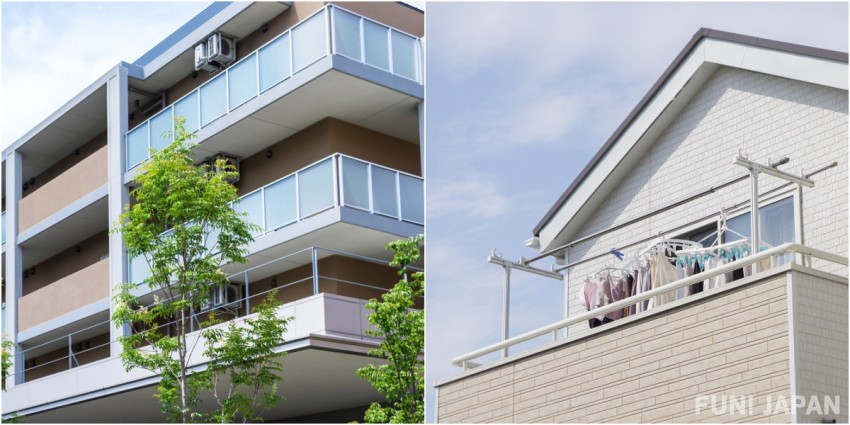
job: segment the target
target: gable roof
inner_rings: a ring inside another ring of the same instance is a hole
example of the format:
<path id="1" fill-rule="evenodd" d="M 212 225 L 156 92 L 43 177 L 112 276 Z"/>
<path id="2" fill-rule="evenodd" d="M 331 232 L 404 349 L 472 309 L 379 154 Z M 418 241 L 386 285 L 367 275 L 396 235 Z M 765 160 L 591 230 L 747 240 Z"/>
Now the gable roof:
<path id="1" fill-rule="evenodd" d="M 649 107 L 675 79 L 681 80 L 680 93 L 695 79 L 698 86 L 706 80 L 695 78 L 701 71 L 716 69 L 718 65 L 737 67 L 847 89 L 847 71 L 848 53 L 755 37 L 705 28 L 700 28 L 630 113 L 533 229 L 533 236 L 541 237 L 540 252 L 552 249 L 551 242 L 565 229 L 582 205 L 574 205 L 568 217 L 561 217 L 560 223 L 554 223 L 557 216 L 564 215 L 563 208 L 572 202 L 585 202 L 575 196 L 582 186 L 595 185 L 587 191 L 594 194 L 600 184 L 588 182 L 589 176 L 600 168 L 604 159 L 608 156 L 627 131 L 646 113 L 653 115 L 650 119 L 652 126 L 660 115 L 669 112 L 667 107 L 649 111 Z M 780 69 L 789 64 L 763 59 L 752 59 L 753 55 L 745 61 L 743 52 L 719 54 L 717 50 L 700 52 L 704 56 L 693 58 L 704 45 L 707 40 L 727 45 L 731 44 L 793 55 L 823 62 L 844 64 L 840 69 L 833 67 L 810 79 L 799 69 Z M 680 101 L 678 93 L 667 101 L 667 106 L 675 100 Z M 554 224 L 563 228 L 546 231 L 547 226 Z M 540 233 L 548 233 L 544 239 Z M 691 94 L 696 92 L 692 87 Z"/>

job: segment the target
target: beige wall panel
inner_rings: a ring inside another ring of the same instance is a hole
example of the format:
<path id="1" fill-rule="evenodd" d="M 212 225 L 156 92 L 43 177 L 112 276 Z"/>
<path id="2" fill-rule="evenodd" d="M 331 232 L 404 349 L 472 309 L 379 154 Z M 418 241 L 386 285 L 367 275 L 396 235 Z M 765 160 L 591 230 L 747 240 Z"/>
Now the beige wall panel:
<path id="1" fill-rule="evenodd" d="M 821 423 L 822 419 L 835 419 L 839 424 L 848 422 L 848 366 L 848 288 L 846 282 L 840 283 L 805 273 L 795 273 L 793 277 L 794 357 L 796 384 L 795 395 L 805 396 L 806 406 L 797 410 L 798 422 Z M 814 397 L 824 410 L 827 396 L 833 401 L 838 401 L 838 414 L 827 415 L 823 412 L 808 408 Z"/>
<path id="2" fill-rule="evenodd" d="M 104 231 L 49 259 L 34 266 L 36 274 L 23 279 L 22 294 L 26 295 L 100 261 L 103 256 L 108 254 L 109 248 L 108 232 Z M 76 251 L 79 246 L 79 252 Z"/>
<path id="3" fill-rule="evenodd" d="M 79 154 L 75 151 L 63 158 L 47 169 L 35 177 L 35 185 L 29 185 L 28 189 L 22 192 L 22 198 L 25 198 L 31 194 L 37 192 L 39 188 L 62 174 L 90 156 L 96 153 L 107 144 L 107 140 L 106 131 L 79 147 Z M 5 197 L 4 199 L 3 211 L 5 209 Z"/>
<path id="4" fill-rule="evenodd" d="M 613 326 L 598 333 L 574 340 L 552 349 L 439 387 L 439 422 L 556 422 L 739 422 L 745 420 L 788 422 L 788 414 L 764 415 L 766 397 L 790 396 L 786 278 L 781 274 L 621 326 Z M 720 397 L 724 395 L 753 396 L 753 416 L 736 414 L 712 415 L 710 409 L 695 415 L 695 402 L 699 395 Z"/>
<path id="5" fill-rule="evenodd" d="M 82 307 L 105 298 L 109 296 L 109 259 L 104 259 L 20 298 L 18 302 L 19 310 L 19 330 L 24 330 Z"/>
<path id="6" fill-rule="evenodd" d="M 19 232 L 23 232 L 39 222 L 107 183 L 107 146 L 105 144 L 94 152 L 43 185 L 37 186 L 35 190 L 19 202 Z"/>

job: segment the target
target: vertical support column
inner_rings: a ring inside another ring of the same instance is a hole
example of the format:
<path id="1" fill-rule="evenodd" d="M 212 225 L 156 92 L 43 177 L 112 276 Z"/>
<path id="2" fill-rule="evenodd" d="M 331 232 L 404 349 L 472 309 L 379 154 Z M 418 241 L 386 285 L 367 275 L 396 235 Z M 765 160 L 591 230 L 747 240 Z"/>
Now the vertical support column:
<path id="1" fill-rule="evenodd" d="M 570 313 L 569 309 L 570 305 L 570 296 L 569 273 L 569 268 L 564 268 L 563 271 L 564 293 L 564 319 L 568 319 Z M 568 247 L 564 249 L 564 264 L 569 264 L 569 249 Z M 563 328 L 563 337 L 566 338 L 569 334 L 569 326 Z"/>
<path id="2" fill-rule="evenodd" d="M 107 83 L 107 108 L 106 112 L 107 122 L 108 162 L 108 221 L 110 225 L 118 221 L 124 205 L 129 204 L 129 191 L 123 182 L 126 165 L 126 149 L 124 141 L 128 126 L 128 69 L 118 64 Z M 110 300 L 117 294 L 117 286 L 129 280 L 128 265 L 128 260 L 122 235 L 118 233 L 110 233 L 109 238 L 109 270 Z M 111 357 L 117 357 L 123 350 L 117 338 L 130 334 L 129 325 L 120 325 L 110 324 L 110 353 Z M 110 304 L 110 318 L 114 310 L 114 305 Z"/>
<path id="3" fill-rule="evenodd" d="M 759 238 L 759 218 L 758 195 L 758 176 L 759 172 L 754 168 L 750 167 L 751 181 L 751 245 L 754 254 L 759 252 L 760 239 Z M 752 273 L 754 274 L 758 272 L 758 262 L 752 264 Z"/>
<path id="4" fill-rule="evenodd" d="M 6 262 L 4 266 L 7 307 L 6 311 L 7 331 L 14 345 L 14 353 L 12 357 L 11 378 L 6 383 L 10 387 L 24 382 L 24 369 L 25 363 L 18 337 L 19 329 L 19 320 L 18 300 L 22 294 L 22 250 L 18 243 L 18 210 L 19 202 L 22 196 L 22 154 L 14 150 L 6 158 L 6 173 L 5 177 L 6 203 Z"/>
<path id="5" fill-rule="evenodd" d="M 426 174 L 425 165 L 425 100 L 423 100 L 417 104 L 419 135 L 420 156 L 421 176 L 424 178 Z"/>
<path id="6" fill-rule="evenodd" d="M 311 260 L 312 264 L 313 284 L 313 294 L 316 295 L 319 293 L 318 270 L 317 248 L 315 246 L 311 248 Z"/>
<path id="7" fill-rule="evenodd" d="M 510 265 L 505 265 L 504 268 L 505 274 L 505 278 L 503 290 L 503 307 L 502 330 L 502 341 L 509 339 L 509 317 L 510 295 L 510 283 L 511 269 Z M 504 358 L 508 356 L 508 347 L 502 348 L 502 357 Z"/>

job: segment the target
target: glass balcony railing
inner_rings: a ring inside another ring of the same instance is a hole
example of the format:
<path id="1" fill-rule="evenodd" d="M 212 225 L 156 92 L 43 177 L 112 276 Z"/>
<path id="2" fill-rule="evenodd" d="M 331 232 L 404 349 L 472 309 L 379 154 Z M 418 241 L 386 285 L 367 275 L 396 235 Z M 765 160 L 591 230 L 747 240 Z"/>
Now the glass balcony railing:
<path id="1" fill-rule="evenodd" d="M 233 207 L 237 211 L 246 213 L 245 220 L 261 227 L 253 236 L 257 238 L 336 206 L 345 206 L 415 224 L 424 224 L 424 186 L 422 178 L 341 154 L 334 154 L 249 193 L 243 196 Z M 139 283 L 149 275 L 149 265 L 142 256 L 129 260 L 129 281 Z M 207 238 L 211 246 L 217 239 L 214 234 Z"/>
<path id="2" fill-rule="evenodd" d="M 318 60 L 330 54 L 337 54 L 414 81 L 421 82 L 420 42 L 418 38 L 331 5 L 329 5 L 294 26 L 167 107 L 156 115 L 128 132 L 126 136 L 126 169 L 131 169 L 150 157 L 149 149 L 159 150 L 172 142 L 173 117 L 184 116 L 186 131 L 195 132 L 284 81 Z"/>
<path id="3" fill-rule="evenodd" d="M 0 228 L 2 232 L 2 235 L 0 235 L 0 244 L 5 244 L 6 242 L 6 221 L 5 210 L 0 216 Z"/>

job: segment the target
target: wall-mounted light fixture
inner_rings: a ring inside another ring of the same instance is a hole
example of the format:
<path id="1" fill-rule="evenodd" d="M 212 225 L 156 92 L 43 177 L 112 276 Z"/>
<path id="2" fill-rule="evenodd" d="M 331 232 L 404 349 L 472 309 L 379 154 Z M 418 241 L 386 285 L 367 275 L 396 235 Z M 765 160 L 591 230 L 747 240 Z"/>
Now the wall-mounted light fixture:
<path id="1" fill-rule="evenodd" d="M 22 187 L 22 188 L 24 191 L 28 190 L 28 184 L 26 183 L 24 183 Z"/>
<path id="2" fill-rule="evenodd" d="M 198 74 L 198 72 L 197 71 L 193 71 L 192 76 L 193 79 L 197 78 Z"/>
<path id="3" fill-rule="evenodd" d="M 24 271 L 22 275 L 23 278 L 26 279 L 30 276 L 29 275 L 28 271 Z"/>
<path id="4" fill-rule="evenodd" d="M 78 147 L 75 151 L 75 155 L 80 155 L 80 150 Z"/>
<path id="5" fill-rule="evenodd" d="M 268 31 L 269 27 L 268 28 L 268 23 L 265 23 L 261 28 L 262 33 L 266 33 Z"/>
<path id="6" fill-rule="evenodd" d="M 277 279 L 272 279 L 270 283 L 270 286 L 273 287 L 277 287 L 278 284 Z"/>
<path id="7" fill-rule="evenodd" d="M 273 151 L 271 150 L 267 150 L 266 152 L 266 156 L 267 160 L 268 158 L 272 158 L 273 156 Z"/>
<path id="8" fill-rule="evenodd" d="M 75 249 L 76 254 L 81 252 L 81 246 L 79 245 L 77 245 Z"/>
<path id="9" fill-rule="evenodd" d="M 29 185 L 34 185 L 35 183 L 35 179 L 34 177 L 29 179 Z"/>
<path id="10" fill-rule="evenodd" d="M 34 276 L 36 273 L 36 271 L 34 267 L 32 267 L 29 272 L 30 275 Z"/>

